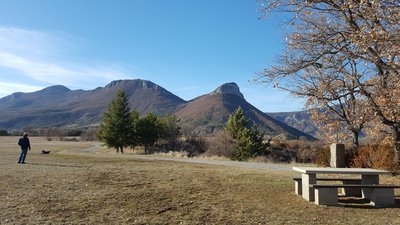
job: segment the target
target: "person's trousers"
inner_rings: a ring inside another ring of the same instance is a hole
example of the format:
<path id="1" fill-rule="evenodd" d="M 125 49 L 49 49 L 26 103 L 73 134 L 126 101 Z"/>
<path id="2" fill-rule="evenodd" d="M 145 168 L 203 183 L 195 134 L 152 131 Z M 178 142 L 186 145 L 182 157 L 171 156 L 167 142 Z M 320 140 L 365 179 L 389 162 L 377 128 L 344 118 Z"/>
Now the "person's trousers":
<path id="1" fill-rule="evenodd" d="M 25 161 L 28 150 L 29 149 L 21 149 L 20 157 L 19 158 L 18 163 L 24 163 Z"/>

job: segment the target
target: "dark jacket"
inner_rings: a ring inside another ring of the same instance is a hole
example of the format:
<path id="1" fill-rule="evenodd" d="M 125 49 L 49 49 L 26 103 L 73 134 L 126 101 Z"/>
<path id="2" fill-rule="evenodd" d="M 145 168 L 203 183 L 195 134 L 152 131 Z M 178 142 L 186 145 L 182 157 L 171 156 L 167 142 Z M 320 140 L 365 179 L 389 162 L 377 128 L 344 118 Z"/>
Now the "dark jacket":
<path id="1" fill-rule="evenodd" d="M 27 137 L 22 137 L 24 138 L 20 138 L 18 144 L 20 147 L 21 145 L 21 149 L 29 149 L 27 148 L 31 149 L 30 144 L 29 138 Z"/>

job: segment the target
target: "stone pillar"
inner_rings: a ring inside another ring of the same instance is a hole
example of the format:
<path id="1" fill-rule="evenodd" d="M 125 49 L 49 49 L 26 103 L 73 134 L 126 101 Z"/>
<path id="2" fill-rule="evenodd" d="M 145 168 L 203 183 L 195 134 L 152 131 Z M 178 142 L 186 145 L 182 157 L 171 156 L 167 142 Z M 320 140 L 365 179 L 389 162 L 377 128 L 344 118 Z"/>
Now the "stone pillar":
<path id="1" fill-rule="evenodd" d="M 343 144 L 336 144 L 338 143 L 330 145 L 330 151 L 331 155 L 330 160 L 330 166 L 334 168 L 344 168 L 345 166 L 345 145 Z"/>

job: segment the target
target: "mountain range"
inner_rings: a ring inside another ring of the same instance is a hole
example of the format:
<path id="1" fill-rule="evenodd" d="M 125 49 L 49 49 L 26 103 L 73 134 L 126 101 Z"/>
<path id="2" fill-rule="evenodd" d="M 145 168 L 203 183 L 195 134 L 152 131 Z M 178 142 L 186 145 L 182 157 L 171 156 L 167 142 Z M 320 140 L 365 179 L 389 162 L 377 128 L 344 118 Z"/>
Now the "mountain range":
<path id="1" fill-rule="evenodd" d="M 175 114 L 180 120 L 184 132 L 199 135 L 209 135 L 221 129 L 233 111 L 239 107 L 243 109 L 247 118 L 272 137 L 278 136 L 285 139 L 296 139 L 302 137 L 313 139 L 312 135 L 303 132 L 286 124 L 284 118 L 275 114 L 269 114 L 262 112 L 246 101 L 237 84 L 233 83 L 226 83 L 217 88 L 213 92 L 200 96 L 189 101 L 184 100 L 168 91 L 162 87 L 150 81 L 136 79 L 134 80 L 120 80 L 114 81 L 104 87 L 100 87 L 93 90 L 71 90 L 61 85 L 52 86 L 35 92 L 27 93 L 14 93 L 0 99 L 0 129 L 16 130 L 28 127 L 38 128 L 43 127 L 51 127 L 76 128 L 81 129 L 98 126 L 103 112 L 107 110 L 109 104 L 119 89 L 125 90 L 131 109 L 137 110 L 142 115 L 151 112 L 158 115 Z"/>
<path id="2" fill-rule="evenodd" d="M 267 114 L 275 119 L 285 123 L 286 124 L 310 135 L 315 136 L 318 130 L 317 126 L 313 123 L 311 118 L 310 111 L 306 110 L 302 111 L 288 112 L 265 113 Z"/>

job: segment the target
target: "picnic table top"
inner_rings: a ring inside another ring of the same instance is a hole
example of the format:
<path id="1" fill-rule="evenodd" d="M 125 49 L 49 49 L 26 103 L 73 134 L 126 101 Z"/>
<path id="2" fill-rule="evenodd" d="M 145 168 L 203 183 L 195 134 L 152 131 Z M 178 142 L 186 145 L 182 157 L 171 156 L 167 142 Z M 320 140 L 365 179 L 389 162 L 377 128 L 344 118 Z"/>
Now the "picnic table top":
<path id="1" fill-rule="evenodd" d="M 293 167 L 293 170 L 303 173 L 308 174 L 356 174 L 373 175 L 386 174 L 390 174 L 390 172 L 389 171 L 381 170 L 366 168 L 341 168 L 321 167 Z"/>

